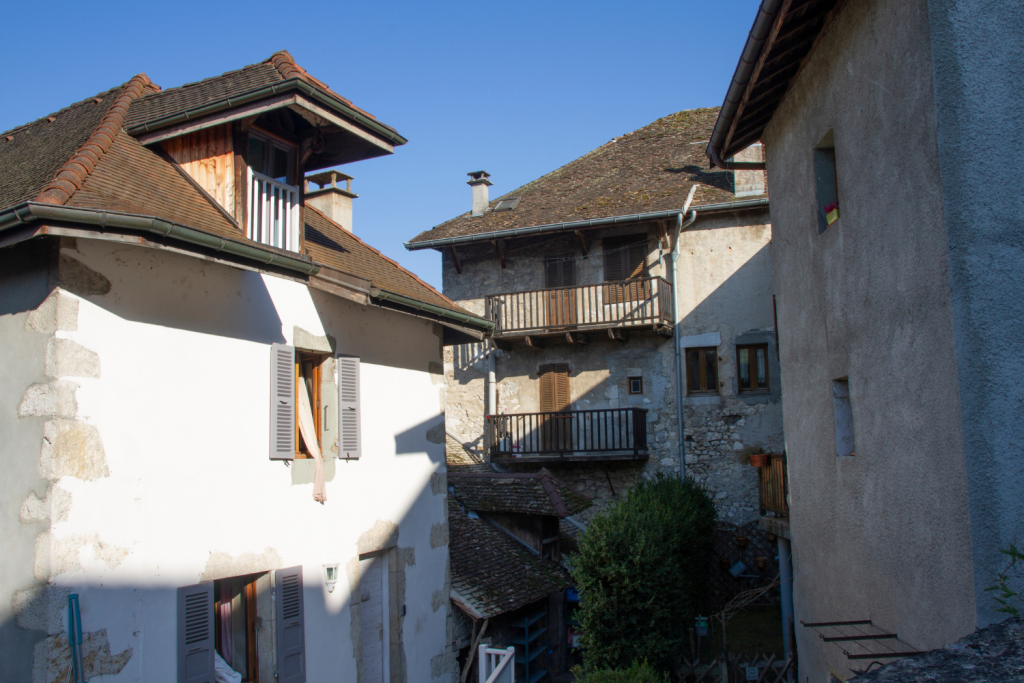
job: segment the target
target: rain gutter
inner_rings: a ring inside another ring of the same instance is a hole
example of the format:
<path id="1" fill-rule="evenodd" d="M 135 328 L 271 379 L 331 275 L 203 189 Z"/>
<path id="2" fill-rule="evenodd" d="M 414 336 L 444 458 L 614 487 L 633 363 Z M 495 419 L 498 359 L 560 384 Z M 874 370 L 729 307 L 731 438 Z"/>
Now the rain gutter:
<path id="1" fill-rule="evenodd" d="M 386 290 L 371 287 L 370 294 L 373 298 L 409 307 L 436 315 L 440 317 L 464 323 L 484 330 L 489 333 L 494 331 L 495 323 L 466 313 L 462 313 L 428 303 Z"/>
<path id="2" fill-rule="evenodd" d="M 749 34 L 710 139 L 706 152 L 713 165 L 729 170 L 765 170 L 765 162 L 732 162 L 721 159 L 722 148 L 750 81 L 761 53 L 764 48 L 784 0 L 762 0 L 759 10 Z"/>
<path id="3" fill-rule="evenodd" d="M 128 127 L 127 132 L 133 136 L 157 130 L 203 117 L 224 110 L 240 106 L 272 96 L 295 90 L 339 111 L 352 120 L 383 138 L 396 145 L 406 144 L 408 140 L 399 134 L 327 93 L 299 78 L 293 78 L 231 97 L 224 98 L 186 111 Z"/>
<path id="4" fill-rule="evenodd" d="M 410 251 L 429 248 L 435 248 L 473 242 L 516 237 L 529 234 L 567 230 L 574 230 L 625 223 L 633 223 L 641 221 L 675 219 L 680 213 L 679 208 L 663 211 L 616 216 L 517 228 L 417 242 L 407 242 L 403 245 Z M 724 211 L 733 211 L 769 207 L 769 201 L 767 197 L 697 206 L 690 209 L 700 214 Z"/>
<path id="5" fill-rule="evenodd" d="M 321 268 L 308 260 L 284 255 L 273 249 L 252 243 L 228 239 L 155 217 L 32 202 L 25 202 L 0 214 L 0 232 L 21 225 L 41 220 L 58 221 L 147 232 L 212 250 L 251 260 L 262 264 L 307 275 L 316 274 Z"/>

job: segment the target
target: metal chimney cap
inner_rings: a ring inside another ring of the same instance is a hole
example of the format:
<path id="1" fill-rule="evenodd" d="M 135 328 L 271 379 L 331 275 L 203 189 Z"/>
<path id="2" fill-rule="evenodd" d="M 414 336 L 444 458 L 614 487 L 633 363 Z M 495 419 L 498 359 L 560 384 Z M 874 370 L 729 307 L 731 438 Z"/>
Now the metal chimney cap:
<path id="1" fill-rule="evenodd" d="M 472 179 L 466 183 L 472 186 L 483 184 L 490 186 L 494 184 L 488 180 L 490 174 L 483 170 L 479 171 L 467 173 Z"/>

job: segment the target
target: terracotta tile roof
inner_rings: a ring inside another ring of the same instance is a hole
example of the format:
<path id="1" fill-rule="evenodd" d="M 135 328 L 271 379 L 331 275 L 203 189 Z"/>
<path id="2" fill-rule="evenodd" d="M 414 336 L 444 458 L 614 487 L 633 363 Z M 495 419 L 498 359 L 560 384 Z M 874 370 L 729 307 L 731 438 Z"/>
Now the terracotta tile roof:
<path id="1" fill-rule="evenodd" d="M 456 500 L 449 498 L 449 511 L 451 583 L 454 601 L 459 605 L 459 598 L 480 617 L 487 618 L 513 611 L 543 598 L 570 585 L 569 577 L 565 570 L 553 562 L 544 560 L 484 519 L 471 517 Z"/>
<path id="2" fill-rule="evenodd" d="M 120 128 L 127 105 L 149 79 L 140 74 L 127 83 L 71 105 L 51 115 L 0 134 L 0 210 L 30 200 L 40 200 L 44 190 L 51 190 L 44 199 L 53 203 L 62 203 L 88 173 L 112 141 L 114 135 Z"/>
<path id="3" fill-rule="evenodd" d="M 116 136 L 113 143 L 84 182 L 65 204 L 72 206 L 106 210 L 157 217 L 225 237 L 241 240 L 245 239 L 241 231 L 230 221 L 198 190 L 169 163 L 123 131 Z"/>
<path id="4" fill-rule="evenodd" d="M 448 482 L 453 489 L 455 498 L 474 511 L 489 512 L 518 513 L 564 517 L 577 514 L 593 505 L 590 500 L 572 490 L 543 467 L 539 472 L 531 474 L 521 473 L 468 473 L 449 471 Z"/>
<path id="5" fill-rule="evenodd" d="M 373 286 L 458 312 L 468 313 L 449 299 L 405 269 L 329 219 L 317 209 L 307 205 L 305 212 L 306 226 L 306 251 L 315 261 L 343 272 L 370 280 Z"/>
<path id="6" fill-rule="evenodd" d="M 692 183 L 700 183 L 693 206 L 735 201 L 732 173 L 716 169 L 709 172 L 704 149 L 715 123 L 719 108 L 682 111 L 662 118 L 640 129 L 622 136 L 546 175 L 492 201 L 489 207 L 494 208 L 501 199 L 522 197 L 515 209 L 508 211 L 491 211 L 474 218 L 468 212 L 418 235 L 409 243 L 554 223 L 682 208 Z"/>
<path id="7" fill-rule="evenodd" d="M 326 84 L 312 76 L 296 63 L 287 51 L 279 51 L 263 62 L 251 65 L 200 81 L 147 94 L 134 103 L 129 113 L 126 127 L 131 128 L 138 125 L 155 121 L 231 97 L 236 97 L 245 93 L 294 78 L 299 78 L 336 98 L 369 118 L 375 118 L 329 88 Z M 392 127 L 380 124 L 394 132 Z"/>

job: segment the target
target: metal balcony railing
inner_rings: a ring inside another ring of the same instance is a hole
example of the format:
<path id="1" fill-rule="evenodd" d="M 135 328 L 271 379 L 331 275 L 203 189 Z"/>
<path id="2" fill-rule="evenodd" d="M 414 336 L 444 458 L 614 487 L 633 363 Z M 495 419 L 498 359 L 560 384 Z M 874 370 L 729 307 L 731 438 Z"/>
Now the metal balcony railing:
<path id="1" fill-rule="evenodd" d="M 592 456 L 621 456 L 630 460 L 647 456 L 647 410 L 638 408 L 615 408 L 598 410 L 496 415 L 487 416 L 486 437 L 491 460 L 552 458 L 556 460 L 585 459 Z"/>
<path id="2" fill-rule="evenodd" d="M 248 222 L 246 234 L 250 240 L 270 246 L 297 252 L 300 246 L 299 203 L 299 187 L 291 186 L 254 171 L 248 168 Z"/>
<path id="3" fill-rule="evenodd" d="M 768 512 L 772 512 L 777 516 L 788 517 L 788 492 L 786 455 L 769 455 L 767 466 L 758 468 L 758 485 L 760 514 L 764 515 Z"/>
<path id="4" fill-rule="evenodd" d="M 647 277 L 638 279 L 562 288 L 555 288 L 491 295 L 485 298 L 486 316 L 496 324 L 494 336 L 519 336 L 539 333 L 620 327 L 671 326 L 672 286 L 662 277 Z"/>

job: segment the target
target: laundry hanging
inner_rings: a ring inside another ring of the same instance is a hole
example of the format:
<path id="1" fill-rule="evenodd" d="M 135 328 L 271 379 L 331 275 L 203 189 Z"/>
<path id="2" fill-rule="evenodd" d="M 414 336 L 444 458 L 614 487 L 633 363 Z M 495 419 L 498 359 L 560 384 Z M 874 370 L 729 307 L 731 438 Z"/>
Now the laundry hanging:
<path id="1" fill-rule="evenodd" d="M 320 450 L 311 407 L 311 400 L 308 392 L 308 388 L 305 382 L 299 382 L 299 424 L 300 432 L 307 449 L 314 459 L 315 465 L 313 495 L 314 500 L 322 503 L 326 501 L 326 495 L 322 455 Z"/>

